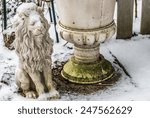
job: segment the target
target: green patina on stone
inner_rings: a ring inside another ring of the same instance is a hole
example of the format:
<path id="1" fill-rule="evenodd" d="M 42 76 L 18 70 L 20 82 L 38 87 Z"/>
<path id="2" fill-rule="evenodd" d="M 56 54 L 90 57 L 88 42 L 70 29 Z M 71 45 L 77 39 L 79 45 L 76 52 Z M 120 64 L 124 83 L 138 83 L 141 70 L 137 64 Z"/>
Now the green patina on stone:
<path id="1" fill-rule="evenodd" d="M 63 77 L 71 82 L 83 84 L 87 84 L 98 83 L 106 80 L 110 78 L 114 75 L 115 72 L 113 67 L 112 66 L 110 62 L 103 58 L 98 61 L 94 63 L 80 63 L 76 61 L 75 60 L 73 56 L 70 60 L 65 64 L 63 69 L 61 73 Z"/>

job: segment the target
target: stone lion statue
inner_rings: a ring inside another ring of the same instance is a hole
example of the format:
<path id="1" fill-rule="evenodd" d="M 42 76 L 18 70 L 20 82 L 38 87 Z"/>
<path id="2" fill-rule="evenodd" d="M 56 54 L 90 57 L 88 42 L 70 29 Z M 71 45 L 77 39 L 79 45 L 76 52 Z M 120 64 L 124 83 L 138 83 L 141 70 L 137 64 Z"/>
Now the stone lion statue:
<path id="1" fill-rule="evenodd" d="M 16 15 L 14 18 L 14 23 L 15 33 L 16 37 L 14 43 L 15 51 L 19 58 L 19 63 L 18 67 L 16 71 L 16 82 L 18 86 L 23 92 L 26 97 L 31 98 L 36 98 L 45 93 L 49 93 L 49 99 L 54 98 L 59 98 L 59 94 L 56 90 L 53 84 L 52 80 L 52 76 L 51 63 L 52 63 L 51 58 L 53 43 L 53 42 L 49 35 L 48 31 L 50 26 L 44 16 L 42 9 L 34 4 L 35 3 L 25 3 L 18 7 Z"/>

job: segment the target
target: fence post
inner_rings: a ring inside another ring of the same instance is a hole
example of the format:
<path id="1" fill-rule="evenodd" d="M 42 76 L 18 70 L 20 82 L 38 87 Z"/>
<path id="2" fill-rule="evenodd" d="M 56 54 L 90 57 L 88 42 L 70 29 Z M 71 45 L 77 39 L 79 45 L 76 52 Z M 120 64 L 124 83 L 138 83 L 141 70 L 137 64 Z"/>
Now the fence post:
<path id="1" fill-rule="evenodd" d="M 2 0 L 3 10 L 2 14 L 3 12 L 3 25 L 5 31 L 7 28 L 7 15 L 6 4 L 6 0 Z"/>
<path id="2" fill-rule="evenodd" d="M 150 0 L 142 0 L 142 12 L 141 25 L 141 34 L 150 34 Z"/>
<path id="3" fill-rule="evenodd" d="M 59 38 L 56 28 L 57 23 L 56 20 L 55 9 L 54 4 L 54 0 L 51 0 L 52 8 L 53 15 L 54 27 L 56 38 L 56 42 L 59 43 Z"/>
<path id="4" fill-rule="evenodd" d="M 118 11 L 117 18 L 117 39 L 127 39 L 132 37 L 133 20 L 133 12 L 134 0 L 117 0 L 118 2 L 118 9 L 117 13 Z"/>

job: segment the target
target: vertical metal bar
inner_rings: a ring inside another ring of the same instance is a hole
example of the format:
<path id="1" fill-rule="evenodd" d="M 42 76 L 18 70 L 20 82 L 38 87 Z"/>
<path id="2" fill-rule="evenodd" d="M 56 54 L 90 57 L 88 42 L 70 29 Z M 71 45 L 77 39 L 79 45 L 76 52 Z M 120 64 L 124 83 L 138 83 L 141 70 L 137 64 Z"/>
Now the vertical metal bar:
<path id="1" fill-rule="evenodd" d="M 138 14 L 137 7 L 138 5 L 137 0 L 135 0 L 135 18 L 139 17 L 138 16 L 138 15 L 137 12 Z"/>
<path id="2" fill-rule="evenodd" d="M 7 28 L 7 15 L 6 4 L 6 0 L 2 0 L 3 4 L 3 19 L 4 23 L 3 21 L 4 24 L 3 25 L 5 31 Z"/>
<path id="3" fill-rule="evenodd" d="M 52 8 L 48 7 L 50 17 L 50 21 L 53 22 L 52 13 L 51 14 L 51 9 Z"/>
<path id="4" fill-rule="evenodd" d="M 51 1 L 52 6 L 52 10 L 54 23 L 54 26 L 56 38 L 56 42 L 59 43 L 59 39 L 58 34 L 56 28 L 56 23 L 57 25 L 55 13 L 54 0 Z"/>

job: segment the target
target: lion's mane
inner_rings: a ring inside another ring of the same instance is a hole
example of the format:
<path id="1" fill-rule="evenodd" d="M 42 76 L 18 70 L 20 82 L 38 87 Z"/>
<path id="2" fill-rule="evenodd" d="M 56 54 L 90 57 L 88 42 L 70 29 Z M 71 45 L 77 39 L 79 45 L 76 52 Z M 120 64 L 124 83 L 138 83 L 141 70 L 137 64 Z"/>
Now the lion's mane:
<path id="1" fill-rule="evenodd" d="M 24 69 L 30 71 L 34 71 L 39 70 L 37 71 L 42 71 L 45 66 L 51 66 L 51 58 L 53 42 L 49 35 L 48 31 L 50 26 L 49 25 L 43 14 L 39 9 L 37 6 L 33 5 L 32 7 L 28 8 L 25 10 L 17 12 L 17 14 L 15 17 L 14 23 L 15 31 L 16 38 L 14 44 L 16 52 L 19 58 L 19 66 Z M 30 13 L 34 11 L 35 11 L 39 14 L 40 20 L 41 18 L 43 22 L 42 22 L 44 29 L 45 27 L 45 32 L 42 37 L 40 36 L 35 36 L 28 30 L 29 26 L 28 22 Z M 23 21 L 20 20 L 24 19 L 23 20 Z"/>

